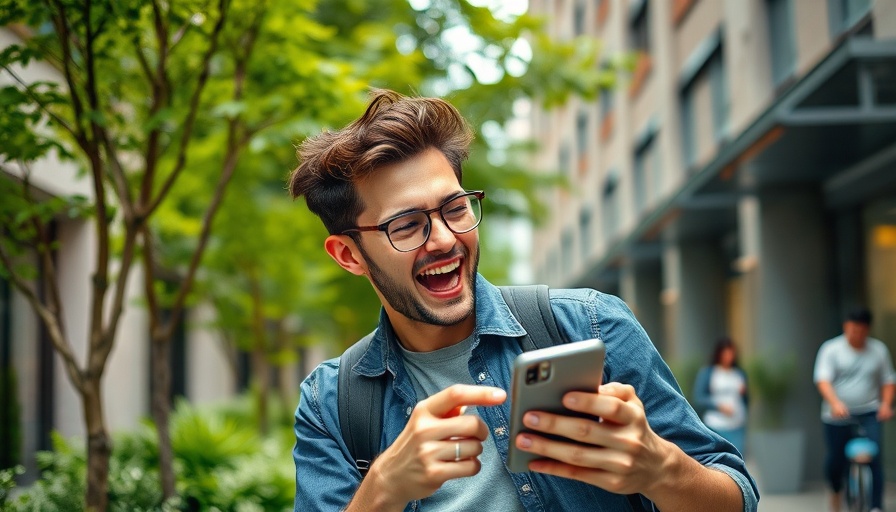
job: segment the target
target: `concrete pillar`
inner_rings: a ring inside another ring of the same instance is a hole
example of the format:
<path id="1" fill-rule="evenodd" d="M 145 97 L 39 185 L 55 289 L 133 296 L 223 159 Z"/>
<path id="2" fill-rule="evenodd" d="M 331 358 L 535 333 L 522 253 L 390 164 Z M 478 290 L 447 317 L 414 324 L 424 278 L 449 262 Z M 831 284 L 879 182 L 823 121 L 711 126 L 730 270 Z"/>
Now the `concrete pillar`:
<path id="1" fill-rule="evenodd" d="M 669 352 L 665 344 L 665 338 L 663 330 L 663 313 L 660 301 L 660 297 L 662 289 L 662 274 L 659 261 L 644 262 L 631 259 L 626 261 L 622 268 L 620 283 L 621 297 L 632 310 L 659 351 L 665 355 Z"/>
<path id="2" fill-rule="evenodd" d="M 823 446 L 819 416 L 820 398 L 812 380 L 814 361 L 820 343 L 835 334 L 828 327 L 831 315 L 835 315 L 831 255 L 822 200 L 819 194 L 811 190 L 772 190 L 759 194 L 759 251 L 757 272 L 755 333 L 756 352 L 770 362 L 794 356 L 796 363 L 794 387 L 785 414 L 785 425 L 801 427 L 807 433 L 807 446 Z M 806 478 L 820 479 L 824 450 L 806 450 Z"/>
<path id="3" fill-rule="evenodd" d="M 664 253 L 664 289 L 662 294 L 667 324 L 667 332 L 670 338 L 667 342 L 672 348 L 673 356 L 682 360 L 698 359 L 702 362 L 718 336 L 725 333 L 725 286 L 727 273 L 725 259 L 718 242 L 714 240 L 675 241 Z"/>

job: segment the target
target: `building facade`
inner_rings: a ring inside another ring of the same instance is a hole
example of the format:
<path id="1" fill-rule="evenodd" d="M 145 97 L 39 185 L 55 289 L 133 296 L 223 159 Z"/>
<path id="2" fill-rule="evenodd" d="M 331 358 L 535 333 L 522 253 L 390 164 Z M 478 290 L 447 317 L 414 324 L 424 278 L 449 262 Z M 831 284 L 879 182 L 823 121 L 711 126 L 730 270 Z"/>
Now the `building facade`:
<path id="1" fill-rule="evenodd" d="M 530 12 L 545 17 L 555 38 L 594 37 L 602 42 L 601 66 L 611 67 L 622 55 L 634 62 L 597 101 L 572 100 L 561 109 L 532 111 L 530 133 L 541 145 L 537 168 L 564 174 L 573 186 L 543 194 L 552 214 L 533 234 L 532 264 L 535 280 L 557 286 L 587 286 L 620 295 L 630 306 L 674 370 L 705 363 L 716 337 L 729 334 L 739 344 L 744 360 L 796 362 L 783 423 L 804 433 L 805 479 L 820 479 L 823 453 L 819 413 L 820 398 L 812 382 L 812 368 L 819 343 L 840 333 L 842 312 L 856 305 L 868 305 L 876 317 L 871 334 L 885 341 L 896 355 L 896 0 L 530 0 Z M 896 452 L 887 448 L 886 461 L 893 477 Z M 690 372 L 676 371 L 686 390 Z M 891 421 L 886 438 L 895 439 L 896 429 Z"/>

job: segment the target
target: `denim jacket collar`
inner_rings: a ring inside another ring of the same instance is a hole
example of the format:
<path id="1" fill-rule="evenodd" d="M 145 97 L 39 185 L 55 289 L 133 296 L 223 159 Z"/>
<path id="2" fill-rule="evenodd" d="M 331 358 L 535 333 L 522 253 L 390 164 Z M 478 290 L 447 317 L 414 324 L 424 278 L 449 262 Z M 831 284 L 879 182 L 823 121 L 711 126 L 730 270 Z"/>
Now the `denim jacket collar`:
<path id="1" fill-rule="evenodd" d="M 511 313 L 499 288 L 493 285 L 477 272 L 474 299 L 475 304 L 476 324 L 474 328 L 474 347 L 478 344 L 482 335 L 494 335 L 506 338 L 513 338 L 525 335 L 526 331 Z M 351 370 L 363 376 L 372 377 L 381 376 L 388 370 L 395 376 L 395 369 L 400 357 L 397 345 L 398 341 L 385 309 L 381 308 L 378 326 L 366 351 Z"/>

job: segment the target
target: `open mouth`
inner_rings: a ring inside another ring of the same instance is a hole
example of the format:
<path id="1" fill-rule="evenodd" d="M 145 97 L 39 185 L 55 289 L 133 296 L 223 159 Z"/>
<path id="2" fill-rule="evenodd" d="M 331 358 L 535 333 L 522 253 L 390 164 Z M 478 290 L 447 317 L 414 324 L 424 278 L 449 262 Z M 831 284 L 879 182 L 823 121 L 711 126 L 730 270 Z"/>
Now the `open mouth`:
<path id="1" fill-rule="evenodd" d="M 460 273 L 461 259 L 457 259 L 444 265 L 430 268 L 422 272 L 416 276 L 417 281 L 428 290 L 432 292 L 444 292 L 452 289 L 458 286 L 460 281 Z"/>

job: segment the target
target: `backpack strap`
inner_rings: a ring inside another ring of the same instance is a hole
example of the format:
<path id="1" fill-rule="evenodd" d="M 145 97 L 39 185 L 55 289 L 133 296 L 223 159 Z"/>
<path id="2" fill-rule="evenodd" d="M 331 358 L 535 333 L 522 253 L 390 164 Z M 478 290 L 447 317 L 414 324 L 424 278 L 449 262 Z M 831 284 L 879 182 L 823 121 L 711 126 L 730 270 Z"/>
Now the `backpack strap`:
<path id="1" fill-rule="evenodd" d="M 527 334 L 519 340 L 524 352 L 564 343 L 568 341 L 556 324 L 550 302 L 548 285 L 525 285 L 523 286 L 503 286 L 499 287 L 512 314 L 523 326 Z"/>
<path id="2" fill-rule="evenodd" d="M 363 478 L 367 472 L 379 446 L 382 429 L 382 407 L 385 385 L 385 377 L 368 377 L 354 374 L 351 370 L 366 351 L 376 331 L 374 331 L 355 343 L 341 355 L 338 376 L 338 412 L 342 437 L 354 459 L 357 468 Z"/>

